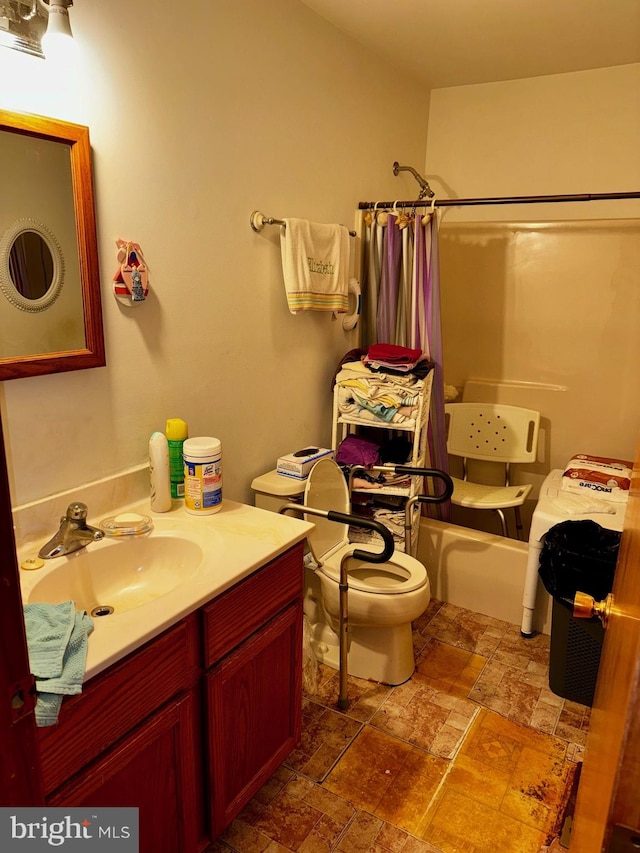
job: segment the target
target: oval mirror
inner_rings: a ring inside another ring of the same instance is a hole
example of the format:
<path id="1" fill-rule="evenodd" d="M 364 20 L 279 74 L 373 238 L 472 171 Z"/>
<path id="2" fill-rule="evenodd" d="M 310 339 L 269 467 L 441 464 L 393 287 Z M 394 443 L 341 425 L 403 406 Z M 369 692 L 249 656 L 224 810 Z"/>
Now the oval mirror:
<path id="1" fill-rule="evenodd" d="M 51 287 L 53 280 L 53 258 L 48 245 L 42 236 L 35 231 L 28 230 L 18 236 L 11 247 L 9 259 L 9 268 L 12 281 L 21 296 L 30 300 L 38 300 L 45 296 Z"/>
<path id="2" fill-rule="evenodd" d="M 61 249 L 53 233 L 43 224 L 34 220 L 18 220 L 0 236 L 0 290 L 9 303 L 18 309 L 33 313 L 44 311 L 52 305 L 59 295 L 64 281 L 64 261 Z"/>

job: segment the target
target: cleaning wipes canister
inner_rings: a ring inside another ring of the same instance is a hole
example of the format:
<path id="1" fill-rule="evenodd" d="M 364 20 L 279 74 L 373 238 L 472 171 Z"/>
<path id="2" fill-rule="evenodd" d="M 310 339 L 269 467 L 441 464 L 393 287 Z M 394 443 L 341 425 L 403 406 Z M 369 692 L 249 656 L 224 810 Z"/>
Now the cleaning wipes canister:
<path id="1" fill-rule="evenodd" d="M 198 437 L 185 440 L 183 447 L 185 498 L 185 507 L 188 512 L 195 515 L 203 515 L 215 513 L 221 508 L 222 500 L 222 476 L 221 443 L 218 439 L 210 437 Z"/>

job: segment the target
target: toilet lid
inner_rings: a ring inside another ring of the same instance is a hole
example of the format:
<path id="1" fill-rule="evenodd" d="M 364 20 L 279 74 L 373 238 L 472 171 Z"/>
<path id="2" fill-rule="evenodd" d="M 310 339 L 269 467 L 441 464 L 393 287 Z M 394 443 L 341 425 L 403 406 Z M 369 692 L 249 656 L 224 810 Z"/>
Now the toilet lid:
<path id="1" fill-rule="evenodd" d="M 349 497 L 347 484 L 340 468 L 332 459 L 326 458 L 318 461 L 311 470 L 307 479 L 304 495 L 304 503 L 311 507 L 327 511 L 332 510 L 349 514 Z M 337 547 L 348 543 L 348 526 L 321 517 L 308 515 L 306 519 L 316 526 L 308 535 L 309 546 L 316 561 L 321 564 L 326 553 Z"/>

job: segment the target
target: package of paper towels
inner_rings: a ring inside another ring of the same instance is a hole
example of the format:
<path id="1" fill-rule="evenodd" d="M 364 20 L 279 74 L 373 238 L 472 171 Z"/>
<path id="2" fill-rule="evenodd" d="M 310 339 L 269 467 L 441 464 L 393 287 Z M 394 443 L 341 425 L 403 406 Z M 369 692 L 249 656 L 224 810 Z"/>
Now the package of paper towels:
<path id="1" fill-rule="evenodd" d="M 563 491 L 582 494 L 587 494 L 615 502 L 623 502 L 627 500 L 630 486 L 632 463 L 626 460 L 579 454 L 572 458 L 564 469 L 561 483 Z"/>

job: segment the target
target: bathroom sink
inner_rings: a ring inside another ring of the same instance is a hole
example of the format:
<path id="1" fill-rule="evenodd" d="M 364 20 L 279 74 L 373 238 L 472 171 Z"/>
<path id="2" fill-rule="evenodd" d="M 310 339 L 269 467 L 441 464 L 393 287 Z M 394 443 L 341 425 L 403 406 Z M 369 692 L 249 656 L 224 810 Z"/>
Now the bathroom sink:
<path id="1" fill-rule="evenodd" d="M 63 558 L 59 558 L 43 578 L 35 583 L 28 596 L 29 603 L 39 602 L 56 603 L 71 600 L 75 601 L 77 610 L 83 609 L 93 616 L 104 616 L 126 612 L 166 595 L 197 573 L 204 558 L 202 547 L 189 539 L 173 535 L 167 536 L 155 535 L 150 538 L 122 539 L 91 544 L 82 550 Z"/>

